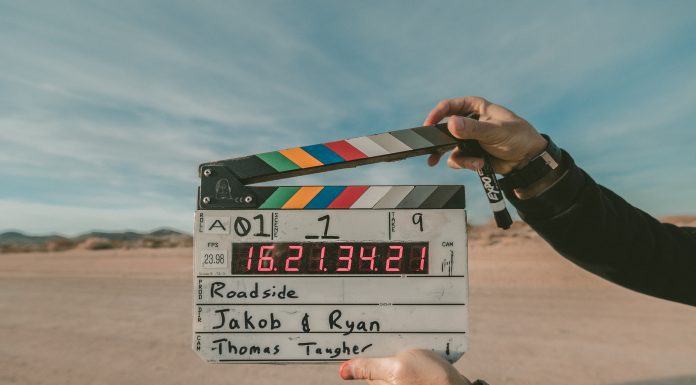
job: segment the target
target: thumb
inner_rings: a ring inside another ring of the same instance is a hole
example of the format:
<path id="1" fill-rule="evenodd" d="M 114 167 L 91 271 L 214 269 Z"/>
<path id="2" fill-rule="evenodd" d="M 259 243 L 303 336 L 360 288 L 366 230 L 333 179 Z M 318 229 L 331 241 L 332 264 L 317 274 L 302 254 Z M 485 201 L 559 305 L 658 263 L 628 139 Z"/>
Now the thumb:
<path id="1" fill-rule="evenodd" d="M 355 359 L 344 362 L 339 369 L 339 373 L 342 379 L 347 380 L 361 379 L 366 380 L 383 380 L 388 376 L 389 370 L 389 360 L 386 358 L 357 358 Z"/>
<path id="2" fill-rule="evenodd" d="M 451 116 L 448 121 L 448 131 L 455 137 L 461 139 L 472 139 L 479 140 L 484 142 L 491 137 L 497 127 L 495 125 L 477 120 L 459 116 Z"/>

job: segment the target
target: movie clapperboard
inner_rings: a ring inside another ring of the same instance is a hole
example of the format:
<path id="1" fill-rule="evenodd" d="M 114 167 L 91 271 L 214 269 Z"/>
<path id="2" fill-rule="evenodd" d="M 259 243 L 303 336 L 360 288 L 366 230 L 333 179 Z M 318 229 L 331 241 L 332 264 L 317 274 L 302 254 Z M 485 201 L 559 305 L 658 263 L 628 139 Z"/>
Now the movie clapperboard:
<path id="1" fill-rule="evenodd" d="M 249 186 L 255 183 L 416 156 L 454 148 L 459 142 L 449 134 L 444 124 L 395 131 L 202 164 L 199 169 L 201 179 L 194 228 L 193 349 L 204 361 L 219 363 L 309 363 L 336 362 L 360 356 L 375 357 L 395 354 L 407 348 L 425 348 L 439 353 L 453 363 L 467 350 L 468 314 L 467 240 L 464 185 L 443 185 Z"/>

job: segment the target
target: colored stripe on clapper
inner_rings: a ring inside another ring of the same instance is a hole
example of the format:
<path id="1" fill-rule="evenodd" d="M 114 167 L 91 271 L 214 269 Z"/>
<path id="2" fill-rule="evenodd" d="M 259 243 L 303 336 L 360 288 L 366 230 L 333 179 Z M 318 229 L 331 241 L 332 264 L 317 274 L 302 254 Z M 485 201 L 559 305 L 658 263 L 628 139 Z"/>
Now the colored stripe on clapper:
<path id="1" fill-rule="evenodd" d="M 313 209 L 328 208 L 333 201 L 347 188 L 343 186 L 326 186 L 303 208 L 309 209 Z"/>
<path id="2" fill-rule="evenodd" d="M 387 208 L 393 208 L 397 207 L 400 202 L 414 189 L 414 186 L 393 186 L 373 207 L 374 209 Z"/>
<path id="3" fill-rule="evenodd" d="M 319 166 L 323 165 L 321 162 L 312 156 L 301 148 L 298 147 L 294 148 L 286 149 L 277 151 L 289 159 L 294 163 L 301 168 L 306 168 Z"/>
<path id="4" fill-rule="evenodd" d="M 360 137 L 356 138 L 348 139 L 347 142 L 360 151 L 365 154 L 369 157 L 372 157 L 389 154 L 389 151 L 382 147 L 378 144 L 367 137 Z"/>
<path id="5" fill-rule="evenodd" d="M 429 197 L 432 195 L 437 188 L 437 186 L 416 186 L 401 200 L 395 208 L 400 209 L 415 208 L 419 208 L 422 203 Z"/>
<path id="6" fill-rule="evenodd" d="M 452 144 L 452 139 L 439 130 L 434 130 L 430 127 L 421 127 L 419 128 L 395 131 L 388 133 L 378 134 L 307 146 L 291 148 L 273 152 L 264 153 L 255 155 L 277 171 L 281 172 L 327 165 L 402 152 L 429 147 L 435 145 Z"/>
<path id="7" fill-rule="evenodd" d="M 323 188 L 322 186 L 306 186 L 300 188 L 288 201 L 283 204 L 282 209 L 301 209 L 305 207 Z"/>
<path id="8" fill-rule="evenodd" d="M 279 187 L 258 207 L 261 209 L 275 209 L 282 208 L 285 203 L 300 189 L 300 187 L 296 187 Z"/>
<path id="9" fill-rule="evenodd" d="M 386 194 L 388 193 L 391 188 L 390 186 L 371 186 L 351 205 L 350 209 L 367 208 L 373 208 L 376 203 Z"/>
<path id="10" fill-rule="evenodd" d="M 339 141 L 324 143 L 325 146 L 330 149 L 346 161 L 350 161 L 354 160 L 367 158 L 367 155 L 356 148 L 349 143 L 345 140 Z"/>
<path id="11" fill-rule="evenodd" d="M 373 135 L 367 137 L 376 143 L 381 147 L 385 149 L 390 153 L 403 152 L 413 150 L 411 148 L 400 141 L 389 133 L 385 133 L 381 134 Z"/>
<path id="12" fill-rule="evenodd" d="M 301 148 L 322 163 L 326 165 L 331 164 L 343 162 L 346 161 L 342 157 L 324 144 L 315 144 L 317 145 L 305 146 Z"/>
<path id="13" fill-rule="evenodd" d="M 295 170 L 300 167 L 285 156 L 279 152 L 269 152 L 267 153 L 258 154 L 257 157 L 261 159 L 269 165 L 279 172 L 286 171 Z"/>
<path id="14" fill-rule="evenodd" d="M 327 208 L 334 209 L 345 209 L 349 208 L 368 190 L 369 186 L 347 186 L 335 199 Z"/>
<path id="15" fill-rule="evenodd" d="M 443 186 L 425 185 L 421 186 L 318 186 L 292 187 L 258 187 L 256 191 L 263 203 L 258 207 L 262 209 L 407 209 L 411 208 L 434 209 L 464 207 L 464 190 L 462 186 Z"/>

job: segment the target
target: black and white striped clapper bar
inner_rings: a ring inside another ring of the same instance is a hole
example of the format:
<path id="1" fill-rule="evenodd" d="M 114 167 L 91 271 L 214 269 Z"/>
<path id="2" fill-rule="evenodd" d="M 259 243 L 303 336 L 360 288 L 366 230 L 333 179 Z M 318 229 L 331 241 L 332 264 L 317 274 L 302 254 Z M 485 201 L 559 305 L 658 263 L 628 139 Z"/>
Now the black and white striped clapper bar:
<path id="1" fill-rule="evenodd" d="M 443 124 L 402 130 L 201 164 L 194 237 L 193 349 L 204 361 L 220 363 L 303 363 L 336 362 L 360 356 L 376 357 L 395 354 L 404 349 L 416 347 L 434 350 L 454 363 L 467 349 L 467 241 L 464 185 L 253 186 L 249 184 L 385 161 L 391 161 L 453 148 L 458 144 Z"/>

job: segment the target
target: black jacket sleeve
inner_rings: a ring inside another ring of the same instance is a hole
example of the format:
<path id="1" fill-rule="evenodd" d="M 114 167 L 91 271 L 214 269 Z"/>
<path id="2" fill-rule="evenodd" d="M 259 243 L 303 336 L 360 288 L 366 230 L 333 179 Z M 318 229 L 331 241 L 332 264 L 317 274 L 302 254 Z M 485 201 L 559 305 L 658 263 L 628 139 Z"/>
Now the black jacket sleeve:
<path id="1" fill-rule="evenodd" d="M 568 172 L 557 183 L 537 197 L 526 200 L 517 199 L 513 191 L 504 191 L 507 197 L 517 209 L 521 217 L 560 254 L 581 267 L 608 280 L 635 291 L 670 300 L 696 306 L 696 228 L 679 227 L 669 224 L 661 223 L 650 215 L 632 206 L 613 192 L 599 185 L 587 174 L 575 165 L 571 157 L 564 151 L 564 162 Z"/>

